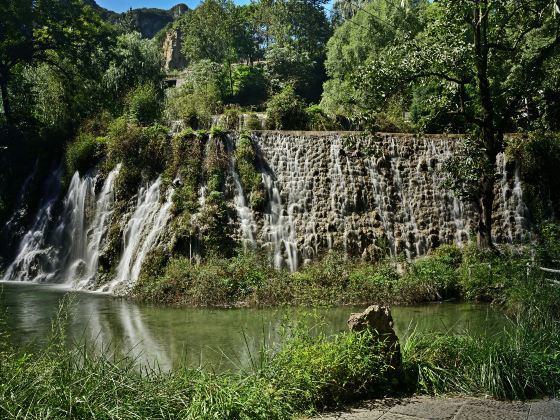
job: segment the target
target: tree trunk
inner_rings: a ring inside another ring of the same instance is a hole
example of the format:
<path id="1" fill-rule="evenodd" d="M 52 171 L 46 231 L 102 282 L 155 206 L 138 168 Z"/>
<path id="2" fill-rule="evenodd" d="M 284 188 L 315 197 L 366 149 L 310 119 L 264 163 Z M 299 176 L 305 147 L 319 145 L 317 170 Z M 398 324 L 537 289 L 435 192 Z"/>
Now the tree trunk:
<path id="1" fill-rule="evenodd" d="M 8 81 L 4 78 L 0 77 L 0 90 L 2 98 L 2 102 L 5 118 L 8 126 L 10 126 L 12 121 L 11 118 L 12 114 L 11 113 L 11 107 L 9 102 L 8 91 Z"/>
<path id="2" fill-rule="evenodd" d="M 481 116 L 480 133 L 482 144 L 485 150 L 488 166 L 481 175 L 479 197 L 478 246 L 485 248 L 493 248 L 492 231 L 492 212 L 494 197 L 495 167 L 497 151 L 493 103 L 491 93 L 491 88 L 488 76 L 488 42 L 487 38 L 488 20 L 488 7 L 487 0 L 478 0 L 474 12 L 474 39 L 476 58 L 476 69 L 478 85 L 478 92 L 481 108 Z"/>

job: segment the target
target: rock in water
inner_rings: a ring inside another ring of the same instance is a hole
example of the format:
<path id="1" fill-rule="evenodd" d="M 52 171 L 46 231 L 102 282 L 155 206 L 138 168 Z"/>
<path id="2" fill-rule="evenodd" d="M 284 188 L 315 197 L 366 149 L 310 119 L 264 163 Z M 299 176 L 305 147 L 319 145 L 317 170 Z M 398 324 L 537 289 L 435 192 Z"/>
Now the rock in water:
<path id="1" fill-rule="evenodd" d="M 395 369 L 393 377 L 398 380 L 402 372 L 402 359 L 399 342 L 393 327 L 394 324 L 389 307 L 385 306 L 373 305 L 360 313 L 352 313 L 347 323 L 351 332 L 371 331 L 374 341 L 374 346 L 380 342 L 384 343 L 384 346 L 387 352 L 387 362 Z"/>

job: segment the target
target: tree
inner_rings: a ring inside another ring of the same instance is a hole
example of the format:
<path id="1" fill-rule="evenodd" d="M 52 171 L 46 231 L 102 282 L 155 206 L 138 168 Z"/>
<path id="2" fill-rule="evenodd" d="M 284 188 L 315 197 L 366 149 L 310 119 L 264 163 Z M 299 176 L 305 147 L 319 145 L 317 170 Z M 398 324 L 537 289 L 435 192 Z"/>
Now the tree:
<path id="1" fill-rule="evenodd" d="M 252 61 L 256 50 L 255 42 L 251 35 L 249 22 L 243 9 L 238 7 L 230 0 L 205 0 L 195 9 L 187 12 L 178 24 L 182 34 L 182 51 L 189 62 L 196 62 L 202 60 L 208 60 L 223 64 L 228 68 L 230 86 L 230 95 L 233 96 L 232 65 L 241 59 Z"/>
<path id="2" fill-rule="evenodd" d="M 147 83 L 152 83 L 158 85 L 161 80 L 162 75 L 161 70 L 161 52 L 155 41 L 142 38 L 140 33 L 136 32 L 121 34 L 116 39 L 114 47 L 109 50 L 109 62 L 102 78 L 103 84 L 108 94 L 110 101 L 109 106 L 114 106 L 119 103 L 130 90 L 137 86 Z"/>
<path id="3" fill-rule="evenodd" d="M 331 34 L 331 28 L 324 11 L 325 0 L 287 0 L 271 1 L 267 0 L 259 3 L 261 22 L 259 26 L 264 47 L 268 75 L 272 78 L 272 84 L 275 91 L 282 89 L 289 84 L 294 85 L 298 94 L 309 100 L 319 100 L 321 91 L 321 86 L 326 77 L 324 69 L 325 49 L 326 44 Z"/>
<path id="4" fill-rule="evenodd" d="M 387 46 L 402 42 L 416 35 L 422 28 L 423 8 L 427 5 L 427 1 L 417 1 L 412 5 L 413 9 L 409 10 L 401 7 L 401 0 L 371 0 L 366 4 L 362 4 L 356 1 L 342 0 L 335 3 L 336 9 L 346 20 L 338 26 L 327 44 L 325 67 L 329 78 L 323 87 L 321 106 L 329 115 L 343 115 L 350 118 L 357 117 L 367 109 L 364 103 L 364 96 L 363 87 L 359 85 L 355 86 L 351 83 L 354 75 L 367 61 L 382 53 Z"/>
<path id="5" fill-rule="evenodd" d="M 558 14 L 553 13 L 554 0 L 440 0 L 432 4 L 426 12 L 426 28 L 411 40 L 386 48 L 383 53 L 370 60 L 357 75 L 355 82 L 368 92 L 367 102 L 370 107 L 380 106 L 385 97 L 413 84 L 429 83 L 433 81 L 444 84 L 453 92 L 455 100 L 442 102 L 448 115 L 461 115 L 469 124 L 473 141 L 467 152 L 485 158 L 477 177 L 475 190 L 471 197 L 478 210 L 478 242 L 480 247 L 493 247 L 492 234 L 492 209 L 494 198 L 495 166 L 497 154 L 502 151 L 504 133 L 517 127 L 518 117 L 524 113 L 533 96 L 538 96 L 544 81 L 550 76 L 547 64 L 558 55 L 560 43 L 560 20 Z"/>
<path id="6" fill-rule="evenodd" d="M 89 6 L 84 6 L 81 0 L 3 0 L 0 5 L 0 89 L 5 117 L 9 125 L 12 121 L 12 110 L 9 98 L 9 85 L 15 72 L 25 64 L 47 63 L 58 67 L 59 60 L 68 57 L 72 57 L 73 61 L 81 62 L 85 59 L 82 53 L 86 44 L 91 49 L 107 37 L 107 27 Z"/>

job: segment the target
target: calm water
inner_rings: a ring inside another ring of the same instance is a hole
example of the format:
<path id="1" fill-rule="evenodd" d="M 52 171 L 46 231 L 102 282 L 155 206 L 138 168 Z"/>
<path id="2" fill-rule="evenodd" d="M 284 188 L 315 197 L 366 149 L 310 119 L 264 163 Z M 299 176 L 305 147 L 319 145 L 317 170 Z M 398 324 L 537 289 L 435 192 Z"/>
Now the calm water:
<path id="1" fill-rule="evenodd" d="M 77 292 L 71 294 L 73 298 L 67 331 L 68 345 L 86 341 L 97 351 L 131 355 L 138 358 L 139 362 L 154 364 L 166 369 L 186 364 L 193 367 L 201 365 L 217 370 L 247 365 L 263 343 L 271 345 L 280 342 L 279 331 L 286 320 L 301 319 L 304 315 L 302 310 L 284 309 L 180 309 L 136 304 L 125 300 L 104 295 Z M 13 344 L 21 348 L 44 346 L 48 338 L 52 320 L 66 291 L 50 286 L 15 283 L 1 283 L 0 309 L 7 314 L 7 325 Z M 418 307 L 393 307 L 392 311 L 397 333 L 402 338 L 414 328 L 420 331 L 459 331 L 467 329 L 482 333 L 504 324 L 505 320 L 499 312 L 486 305 L 444 303 Z M 345 307 L 316 311 L 316 316 L 325 321 L 328 333 L 345 330 L 349 313 L 365 309 Z"/>

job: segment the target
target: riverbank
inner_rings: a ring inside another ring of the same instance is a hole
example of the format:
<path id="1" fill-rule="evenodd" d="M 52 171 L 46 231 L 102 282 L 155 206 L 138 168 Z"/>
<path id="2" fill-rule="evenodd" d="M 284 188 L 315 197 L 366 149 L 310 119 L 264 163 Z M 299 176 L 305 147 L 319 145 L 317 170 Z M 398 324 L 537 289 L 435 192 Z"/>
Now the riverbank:
<path id="1" fill-rule="evenodd" d="M 480 250 L 473 246 L 460 247 L 444 245 L 424 257 L 409 261 L 403 258 L 387 258 L 377 262 L 348 258 L 344 253 L 335 251 L 293 273 L 274 269 L 266 257 L 255 253 L 245 253 L 228 259 L 210 258 L 198 265 L 185 258 L 166 258 L 155 254 L 145 264 L 139 280 L 131 294 L 136 301 L 184 307 L 272 307 L 278 306 L 323 307 L 354 305 L 367 306 L 372 303 L 396 305 L 408 305 L 447 301 L 494 302 L 512 313 L 523 307 L 536 307 L 547 301 L 548 309 L 560 314 L 560 290 L 547 281 L 538 267 L 547 257 L 542 248 L 502 247 L 499 252 Z"/>
<path id="2" fill-rule="evenodd" d="M 111 356 L 111 349 L 97 356 L 85 346 L 68 347 L 64 345 L 68 310 L 63 308 L 59 311 L 48 346 L 40 352 L 23 352 L 12 347 L 4 335 L 0 341 L 0 412 L 3 418 L 29 417 L 34 418 L 54 417 L 163 418 L 286 419 L 335 409 L 361 399 L 389 397 L 405 397 L 414 393 L 437 395 L 489 396 L 494 398 L 522 400 L 547 396 L 557 396 L 560 388 L 560 372 L 557 361 L 560 357 L 560 330 L 554 320 L 534 317 L 512 322 L 511 326 L 481 335 L 468 332 L 413 334 L 401 343 L 404 374 L 399 383 L 391 380 L 391 366 L 386 364 L 387 357 L 379 345 L 372 348 L 369 333 L 344 333 L 329 335 L 297 325 L 286 325 L 283 333 L 286 337 L 281 347 L 262 346 L 258 355 L 254 354 L 248 367 L 235 371 L 216 373 L 206 370 L 183 367 L 164 372 L 155 366 L 138 367 L 134 356 Z"/>

